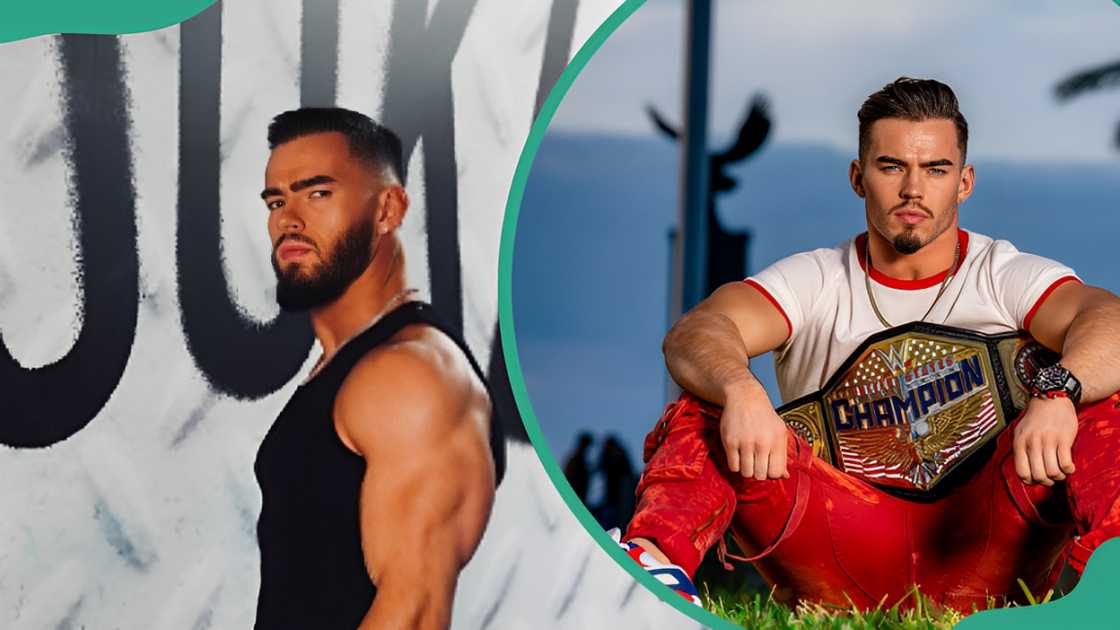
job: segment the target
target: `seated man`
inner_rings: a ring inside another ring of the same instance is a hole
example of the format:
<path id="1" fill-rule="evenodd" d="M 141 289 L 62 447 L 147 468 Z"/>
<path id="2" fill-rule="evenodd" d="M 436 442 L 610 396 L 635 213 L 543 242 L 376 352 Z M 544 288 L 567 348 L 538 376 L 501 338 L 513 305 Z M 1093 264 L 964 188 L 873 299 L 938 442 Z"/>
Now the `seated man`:
<path id="1" fill-rule="evenodd" d="M 900 600 L 913 585 L 936 602 L 966 611 L 989 600 L 1022 599 L 1019 577 L 1037 594 L 1052 586 L 1065 562 L 1080 573 L 1090 553 L 1106 539 L 1120 534 L 1120 395 L 1120 299 L 1105 290 L 1084 286 L 1067 266 L 1017 250 L 1012 244 L 958 228 L 958 207 L 972 192 L 976 173 L 966 162 L 967 126 L 951 88 L 936 81 L 900 78 L 869 97 L 859 111 L 859 156 L 850 166 L 850 186 L 866 203 L 867 232 L 837 247 L 791 255 L 742 283 L 725 285 L 675 323 L 663 343 L 668 369 L 686 393 L 668 409 L 646 441 L 647 466 L 638 487 L 639 504 L 623 540 L 632 557 L 648 567 L 673 564 L 691 576 L 704 555 L 729 529 L 780 599 L 869 607 Z M 873 334 L 915 320 L 991 334 L 1023 331 L 1062 356 L 1058 365 L 1037 372 L 1024 412 L 977 454 L 970 469 L 938 497 L 903 496 L 812 456 L 811 446 L 784 422 L 747 366 L 750 358 L 773 350 L 781 395 L 786 402 L 820 390 L 857 347 Z M 688 595 L 690 585 L 682 577 L 678 590 Z"/>

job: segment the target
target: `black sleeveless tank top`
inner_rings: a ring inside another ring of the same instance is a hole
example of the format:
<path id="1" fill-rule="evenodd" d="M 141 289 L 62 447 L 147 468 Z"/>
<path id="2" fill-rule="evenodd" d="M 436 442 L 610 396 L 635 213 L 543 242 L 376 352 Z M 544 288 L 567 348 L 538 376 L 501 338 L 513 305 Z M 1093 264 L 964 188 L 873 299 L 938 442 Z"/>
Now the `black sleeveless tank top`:
<path id="1" fill-rule="evenodd" d="M 393 337 L 400 329 L 413 324 L 427 324 L 441 331 L 459 346 L 484 384 L 484 374 L 460 336 L 447 328 L 426 303 L 412 302 L 400 306 L 344 345 L 317 376 L 299 387 L 268 432 L 258 452 L 254 467 L 263 499 L 257 530 L 261 559 L 261 579 L 255 628 L 262 630 L 280 628 L 355 629 L 372 604 L 376 590 L 367 574 L 361 547 L 358 502 L 366 461 L 348 449 L 339 439 L 333 423 L 333 407 L 338 390 L 353 366 L 368 352 Z M 504 441 L 496 408 L 491 416 L 490 445 L 499 482 L 503 474 L 505 462 Z"/>

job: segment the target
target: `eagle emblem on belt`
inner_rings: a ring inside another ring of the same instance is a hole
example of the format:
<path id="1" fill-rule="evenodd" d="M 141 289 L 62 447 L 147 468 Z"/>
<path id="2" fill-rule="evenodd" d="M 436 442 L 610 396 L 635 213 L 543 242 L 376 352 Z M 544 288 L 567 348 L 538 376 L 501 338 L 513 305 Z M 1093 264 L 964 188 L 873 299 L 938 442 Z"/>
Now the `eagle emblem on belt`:
<path id="1" fill-rule="evenodd" d="M 1059 358 L 1023 333 L 987 335 L 953 327 L 917 322 L 885 330 L 868 339 L 842 364 L 823 389 L 778 408 L 779 415 L 811 444 L 814 453 L 846 472 L 874 484 L 906 494 L 935 495 L 937 486 L 1000 432 L 1025 405 L 1028 398 L 1026 386 L 1036 369 Z"/>

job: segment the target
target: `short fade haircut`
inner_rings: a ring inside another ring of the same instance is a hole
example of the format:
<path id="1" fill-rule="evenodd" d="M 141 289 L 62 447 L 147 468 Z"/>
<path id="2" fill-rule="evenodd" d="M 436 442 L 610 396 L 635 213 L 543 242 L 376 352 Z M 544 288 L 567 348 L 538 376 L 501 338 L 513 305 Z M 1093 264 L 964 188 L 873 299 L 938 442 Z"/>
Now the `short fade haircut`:
<path id="1" fill-rule="evenodd" d="M 337 107 L 307 107 L 283 112 L 274 117 L 269 125 L 267 135 L 268 145 L 271 150 L 282 144 L 301 137 L 318 133 L 339 132 L 347 138 L 351 155 L 394 179 L 396 183 L 404 184 L 403 154 L 401 141 L 395 133 L 359 112 Z"/>
<path id="2" fill-rule="evenodd" d="M 956 127 L 962 165 L 965 161 L 967 151 L 968 125 L 960 111 L 957 97 L 949 86 L 936 80 L 901 77 L 869 96 L 858 111 L 859 129 L 859 158 L 863 160 L 870 141 L 870 130 L 873 123 L 884 118 L 895 118 L 918 122 L 933 119 L 949 119 Z"/>

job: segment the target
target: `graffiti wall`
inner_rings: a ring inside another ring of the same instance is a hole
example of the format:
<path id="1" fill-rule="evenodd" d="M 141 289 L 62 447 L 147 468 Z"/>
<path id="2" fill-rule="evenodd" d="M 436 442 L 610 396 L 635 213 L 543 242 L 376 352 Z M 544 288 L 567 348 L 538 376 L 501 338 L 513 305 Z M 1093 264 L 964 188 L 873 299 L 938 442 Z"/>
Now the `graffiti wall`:
<path id="1" fill-rule="evenodd" d="M 457 627 L 686 627 L 692 624 L 644 591 L 591 542 L 550 485 L 513 412 L 497 335 L 497 262 L 501 221 L 515 165 L 537 108 L 575 50 L 616 6 L 618 0 L 439 0 L 226 0 L 174 28 L 122 36 L 60 35 L 0 44 L 0 185 L 0 397 L 0 627 L 9 628 L 246 628 L 252 625 L 259 579 L 255 527 L 261 501 L 252 468 L 258 444 L 318 353 L 306 316 L 278 313 L 264 207 L 259 198 L 267 154 L 264 131 L 273 114 L 299 106 L 339 104 L 365 113 L 397 130 L 404 143 L 412 208 L 403 229 L 411 280 L 462 332 L 491 377 L 509 422 L 509 466 L 486 538 L 461 579 L 453 617 Z"/>

